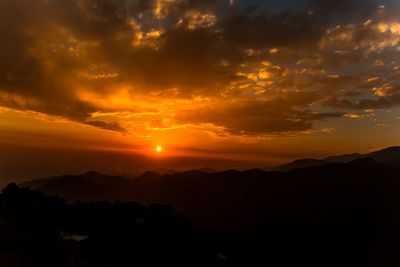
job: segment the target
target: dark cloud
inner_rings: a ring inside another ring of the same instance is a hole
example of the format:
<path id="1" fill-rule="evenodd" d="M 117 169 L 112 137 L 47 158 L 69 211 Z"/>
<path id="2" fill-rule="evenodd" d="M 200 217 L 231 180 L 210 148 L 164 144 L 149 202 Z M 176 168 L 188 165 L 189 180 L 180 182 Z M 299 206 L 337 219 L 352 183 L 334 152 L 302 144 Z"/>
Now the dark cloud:
<path id="1" fill-rule="evenodd" d="M 215 34 L 209 32 L 203 29 L 189 31 L 181 28 L 177 28 L 169 31 L 162 37 L 163 46 L 158 50 L 155 51 L 147 48 L 135 49 L 132 53 L 132 60 L 127 62 L 125 67 L 127 79 L 131 79 L 133 74 L 141 81 L 145 83 L 148 88 L 168 88 L 179 87 L 186 91 L 197 90 L 206 90 L 210 87 L 215 88 L 216 85 L 221 85 L 232 75 L 232 71 L 222 66 L 218 65 L 220 58 L 219 54 L 220 42 Z"/>
<path id="2" fill-rule="evenodd" d="M 400 94 L 394 94 L 394 95 L 376 98 L 377 99 L 362 99 L 358 101 L 354 102 L 351 101 L 347 99 L 332 99 L 330 103 L 332 106 L 342 108 L 357 109 L 361 110 L 370 109 L 389 109 L 394 107 L 400 105 Z"/>
<path id="3" fill-rule="evenodd" d="M 307 110 L 298 110 L 293 107 L 299 103 L 293 103 L 282 98 L 269 101 L 239 101 L 227 103 L 222 103 L 215 107 L 210 107 L 209 109 L 193 110 L 186 110 L 177 115 L 176 119 L 181 123 L 210 123 L 224 127 L 226 131 L 236 135 L 269 135 L 305 131 L 313 129 L 313 122 L 328 118 L 341 117 L 343 113 L 318 113 Z"/>
<path id="4" fill-rule="evenodd" d="M 91 114 L 98 112 L 131 111 L 136 107 L 105 107 L 80 96 L 83 91 L 88 91 L 100 98 L 106 99 L 119 87 L 128 88 L 128 94 L 140 96 L 149 94 L 190 100 L 196 97 L 207 97 L 224 104 L 220 107 L 210 107 L 208 111 L 202 109 L 177 111 L 176 118 L 179 123 L 212 123 L 236 134 L 264 134 L 310 130 L 316 120 L 339 116 L 341 112 L 326 113 L 320 111 L 326 108 L 349 109 L 384 108 L 399 105 L 397 94 L 382 96 L 372 95 L 378 85 L 367 81 L 375 76 L 392 84 L 398 83 L 395 67 L 400 64 L 393 56 L 399 44 L 400 32 L 391 11 L 369 1 L 318 1 L 310 0 L 305 9 L 293 8 L 269 11 L 262 1 L 254 1 L 251 10 L 242 3 L 230 5 L 228 1 L 206 0 L 166 1 L 144 0 L 49 0 L 45 1 L 15 0 L 2 0 L 0 6 L 0 105 L 23 110 L 32 110 L 62 117 L 108 130 L 128 131 L 114 121 L 94 121 Z M 169 95 L 172 89 L 175 95 Z"/>
<path id="5" fill-rule="evenodd" d="M 120 132 L 125 133 L 127 133 L 127 130 L 118 124 L 119 123 L 114 122 L 96 121 L 88 121 L 87 124 L 90 125 L 101 128 L 107 130 L 111 130 Z"/>
<path id="6" fill-rule="evenodd" d="M 308 7 L 310 11 L 312 11 L 314 16 L 318 18 L 321 22 L 330 23 L 356 23 L 362 21 L 362 22 L 371 17 L 371 16 L 376 10 L 376 3 L 372 0 L 337 0 L 333 1 L 327 0 L 309 0 Z"/>
<path id="7" fill-rule="evenodd" d="M 311 17 L 304 13 L 287 11 L 282 13 L 274 15 L 265 14 L 254 16 L 244 13 L 239 13 L 224 19 L 222 23 L 223 29 L 224 40 L 229 44 L 237 47 L 256 48 L 266 49 L 271 48 L 304 48 L 311 49 L 316 47 L 319 39 L 322 35 L 322 29 Z"/>

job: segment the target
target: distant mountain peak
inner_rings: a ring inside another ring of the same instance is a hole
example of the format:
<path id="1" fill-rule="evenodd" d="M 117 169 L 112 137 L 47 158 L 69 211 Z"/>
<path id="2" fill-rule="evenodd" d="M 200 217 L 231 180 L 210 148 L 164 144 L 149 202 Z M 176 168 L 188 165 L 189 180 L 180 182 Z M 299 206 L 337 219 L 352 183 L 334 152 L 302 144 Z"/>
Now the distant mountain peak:
<path id="1" fill-rule="evenodd" d="M 84 172 L 84 176 L 103 176 L 105 175 L 97 171 L 91 170 L 89 171 L 85 173 Z"/>
<path id="2" fill-rule="evenodd" d="M 365 154 L 356 153 L 346 154 L 334 156 L 330 156 L 323 159 L 300 159 L 278 166 L 275 170 L 282 171 L 286 171 L 299 168 L 316 167 L 326 165 L 332 163 L 341 163 L 356 162 L 363 159 L 369 158 L 374 162 L 395 167 L 400 167 L 400 146 L 392 146 Z M 359 163 L 365 162 L 369 161 L 359 161 Z"/>
<path id="3" fill-rule="evenodd" d="M 350 153 L 352 154 L 347 154 L 332 156 L 330 156 L 326 158 L 324 158 L 325 161 L 334 162 L 349 162 L 360 158 L 364 156 L 363 155 L 359 153 Z"/>
<path id="4" fill-rule="evenodd" d="M 289 163 L 281 165 L 276 168 L 276 170 L 281 171 L 286 171 L 299 168 L 316 167 L 325 165 L 331 162 L 325 160 L 313 159 L 308 158 L 306 159 L 299 159 Z"/>
<path id="5" fill-rule="evenodd" d="M 381 150 L 379 150 L 383 152 L 384 151 L 399 152 L 400 154 L 400 146 L 391 146 L 393 147 L 388 147 Z"/>

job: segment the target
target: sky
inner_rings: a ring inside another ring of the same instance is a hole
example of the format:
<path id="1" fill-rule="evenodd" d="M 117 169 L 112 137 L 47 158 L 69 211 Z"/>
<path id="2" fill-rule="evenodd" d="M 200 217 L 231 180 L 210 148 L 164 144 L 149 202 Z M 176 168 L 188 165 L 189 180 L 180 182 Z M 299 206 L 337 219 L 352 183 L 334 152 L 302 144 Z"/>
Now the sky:
<path id="1" fill-rule="evenodd" d="M 346 0 L 94 0 L 1 0 L 0 8 L 0 181 L 20 181 L 37 177 L 97 170 L 112 174 L 133 174 L 158 168 L 183 169 L 207 167 L 219 169 L 268 167 L 298 158 L 320 157 L 351 152 L 365 152 L 399 144 L 400 122 L 400 1 Z"/>

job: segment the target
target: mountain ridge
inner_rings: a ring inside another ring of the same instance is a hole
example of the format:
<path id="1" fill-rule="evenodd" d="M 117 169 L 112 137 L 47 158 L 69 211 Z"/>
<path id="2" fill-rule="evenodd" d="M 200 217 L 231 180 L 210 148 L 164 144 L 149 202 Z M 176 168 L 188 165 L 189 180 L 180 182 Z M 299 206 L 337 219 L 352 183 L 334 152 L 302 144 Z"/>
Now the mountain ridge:
<path id="1" fill-rule="evenodd" d="M 335 199 L 330 201 L 341 203 L 348 198 L 352 201 L 359 201 L 354 199 L 361 191 L 370 194 L 375 190 L 394 190 L 400 193 L 400 184 L 397 179 L 400 175 L 400 169 L 377 162 L 373 159 L 367 157 L 348 162 L 335 162 L 324 165 L 293 169 L 285 172 L 256 169 L 242 171 L 232 170 L 210 173 L 197 170 L 162 175 L 152 172 L 148 172 L 134 179 L 130 179 L 119 176 L 109 176 L 91 172 L 82 175 L 70 176 L 61 176 L 21 184 L 22 187 L 41 189 L 45 194 L 64 196 L 70 203 L 78 200 L 87 201 L 99 200 L 120 201 L 133 201 L 148 205 L 156 203 L 170 205 L 187 214 L 195 225 L 207 228 L 228 228 L 246 230 L 260 228 L 267 223 L 267 219 L 274 214 L 286 209 L 295 210 L 300 209 L 304 203 L 314 206 L 313 199 L 325 198 L 324 193 Z"/>
<path id="2" fill-rule="evenodd" d="M 363 154 L 357 153 L 346 154 L 326 157 L 321 159 L 310 159 L 312 158 L 294 160 L 294 161 L 280 165 L 274 168 L 274 170 L 279 171 L 287 171 L 298 168 L 303 168 L 319 166 L 325 165 L 337 162 L 345 163 L 360 159 L 366 158 L 370 158 L 374 160 L 379 163 L 390 166 L 395 167 L 400 167 L 400 146 L 393 146 Z"/>

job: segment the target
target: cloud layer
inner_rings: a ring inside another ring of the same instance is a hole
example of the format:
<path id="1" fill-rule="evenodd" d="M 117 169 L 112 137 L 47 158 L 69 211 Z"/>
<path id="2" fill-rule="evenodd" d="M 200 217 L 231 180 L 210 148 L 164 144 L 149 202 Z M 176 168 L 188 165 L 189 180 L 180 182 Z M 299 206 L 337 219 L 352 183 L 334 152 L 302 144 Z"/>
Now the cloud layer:
<path id="1" fill-rule="evenodd" d="M 0 7 L 0 105 L 19 110 L 30 110 L 62 117 L 104 129 L 132 133 L 136 128 L 157 129 L 195 125 L 212 125 L 227 134 L 258 136 L 290 134 L 312 130 L 316 121 L 338 118 L 349 119 L 348 113 L 370 114 L 377 110 L 391 109 L 400 105 L 400 57 L 400 22 L 397 18 L 397 7 L 372 1 L 347 0 L 333 1 L 310 0 L 300 7 L 292 6 L 270 10 L 264 1 L 251 1 L 197 0 L 2 0 Z"/>

